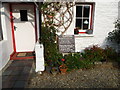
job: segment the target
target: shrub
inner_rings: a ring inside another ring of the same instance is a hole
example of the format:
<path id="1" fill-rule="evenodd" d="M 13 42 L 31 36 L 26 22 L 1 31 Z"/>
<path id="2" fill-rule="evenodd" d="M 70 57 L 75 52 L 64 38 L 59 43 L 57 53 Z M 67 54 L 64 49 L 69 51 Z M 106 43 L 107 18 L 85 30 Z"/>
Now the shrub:
<path id="1" fill-rule="evenodd" d="M 84 59 L 80 61 L 80 68 L 87 68 L 85 69 L 90 68 L 94 66 L 94 62 L 92 62 L 92 61 L 88 59 Z"/>
<path id="2" fill-rule="evenodd" d="M 113 30 L 113 31 L 108 33 L 108 40 L 112 40 L 110 41 L 115 42 L 118 44 L 120 44 L 120 20 L 117 20 L 115 23 L 115 30 Z"/>
<path id="3" fill-rule="evenodd" d="M 115 50 L 115 49 L 112 48 L 107 46 L 104 50 L 104 52 L 103 52 L 106 56 L 106 60 L 112 61 L 111 60 L 113 61 L 114 59 L 114 61 L 117 60 L 118 55 L 117 54 Z"/>
<path id="4" fill-rule="evenodd" d="M 91 61 L 89 61 L 91 60 L 83 57 L 81 57 L 81 53 L 71 53 L 65 56 L 66 62 L 67 68 L 68 66 L 68 71 L 69 71 L 82 68 L 89 68 L 93 66 L 95 64 Z"/>
<path id="5" fill-rule="evenodd" d="M 92 62 L 99 61 L 106 59 L 106 57 L 103 49 L 97 46 L 98 45 L 94 45 L 91 47 L 85 48 L 84 52 L 82 53 L 81 54 L 83 58 Z"/>
<path id="6" fill-rule="evenodd" d="M 119 62 L 120 62 L 120 59 L 117 54 L 113 48 L 107 46 L 104 50 L 103 48 L 96 46 L 98 45 L 94 45 L 91 47 L 85 48 L 84 52 L 80 53 L 71 53 L 65 56 L 65 58 L 66 62 L 65 62 L 68 68 L 68 72 L 69 71 L 76 69 L 85 68 L 90 68 L 94 66 L 94 62 L 99 61 L 104 61 L 109 60 L 107 61 L 115 60 Z"/>
<path id="7" fill-rule="evenodd" d="M 53 27 L 46 27 L 42 26 L 41 43 L 42 42 L 44 46 L 44 54 L 46 62 L 47 65 L 51 66 L 55 67 L 53 66 L 58 66 L 58 60 L 62 58 L 62 54 L 60 53 L 59 52 L 58 48 L 57 47 L 57 43 L 55 43 L 56 39 L 56 29 Z"/>
<path id="8" fill-rule="evenodd" d="M 80 53 L 71 53 L 65 56 L 66 64 L 68 68 L 68 71 L 70 71 L 74 69 L 79 69 L 80 67 Z"/>

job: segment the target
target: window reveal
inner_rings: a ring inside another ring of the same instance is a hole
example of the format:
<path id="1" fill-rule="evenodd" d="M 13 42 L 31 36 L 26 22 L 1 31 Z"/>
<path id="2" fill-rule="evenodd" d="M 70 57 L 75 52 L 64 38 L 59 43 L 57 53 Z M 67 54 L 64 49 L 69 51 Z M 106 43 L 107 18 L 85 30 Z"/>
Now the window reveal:
<path id="1" fill-rule="evenodd" d="M 20 17 L 21 21 L 28 21 L 27 10 L 20 10 Z"/>

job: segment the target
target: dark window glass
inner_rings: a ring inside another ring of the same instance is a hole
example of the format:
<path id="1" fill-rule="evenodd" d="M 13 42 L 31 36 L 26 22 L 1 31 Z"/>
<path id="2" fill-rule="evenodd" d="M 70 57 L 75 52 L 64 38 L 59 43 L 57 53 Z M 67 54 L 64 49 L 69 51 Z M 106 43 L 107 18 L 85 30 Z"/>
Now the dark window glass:
<path id="1" fill-rule="evenodd" d="M 84 12 L 83 17 L 89 17 L 90 7 L 91 6 L 84 6 Z"/>
<path id="2" fill-rule="evenodd" d="M 27 10 L 20 10 L 20 15 L 21 21 L 28 21 L 27 12 Z"/>
<path id="3" fill-rule="evenodd" d="M 0 41 L 3 40 L 3 36 L 2 29 L 0 29 Z"/>
<path id="4" fill-rule="evenodd" d="M 76 17 L 82 17 L 82 6 L 77 6 L 76 9 Z"/>
<path id="5" fill-rule="evenodd" d="M 3 40 L 3 35 L 1 22 L 1 11 L 0 13 L 0 41 Z"/>
<path id="6" fill-rule="evenodd" d="M 83 19 L 83 29 L 89 29 L 89 19 Z"/>
<path id="7" fill-rule="evenodd" d="M 81 26 L 82 23 L 82 19 L 76 19 L 76 27 L 80 29 L 81 29 L 81 28 L 82 24 Z"/>

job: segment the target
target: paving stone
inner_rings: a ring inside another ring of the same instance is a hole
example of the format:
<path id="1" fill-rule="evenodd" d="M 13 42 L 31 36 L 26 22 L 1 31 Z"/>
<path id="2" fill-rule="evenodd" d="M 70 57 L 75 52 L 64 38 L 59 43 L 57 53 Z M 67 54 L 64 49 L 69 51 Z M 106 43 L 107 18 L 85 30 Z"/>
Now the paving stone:
<path id="1" fill-rule="evenodd" d="M 25 82 L 27 81 L 16 81 L 14 86 L 12 87 L 15 88 L 24 88 L 25 86 Z"/>
<path id="2" fill-rule="evenodd" d="M 9 81 L 16 81 L 18 77 L 18 76 L 13 75 L 11 76 L 10 76 L 6 79 Z"/>
<path id="3" fill-rule="evenodd" d="M 21 71 L 14 71 L 9 75 L 20 75 L 21 73 Z"/>
<path id="4" fill-rule="evenodd" d="M 12 70 L 7 70 L 3 72 L 2 75 L 10 75 L 12 72 Z"/>
<path id="5" fill-rule="evenodd" d="M 3 88 L 24 88 L 25 87 L 25 83 L 27 82 L 30 72 L 31 68 L 32 68 L 33 60 L 32 61 L 30 60 L 25 60 L 27 61 L 23 60 L 14 60 L 16 61 L 12 61 L 12 63 L 6 68 L 2 74 L 2 84 Z"/>
<path id="6" fill-rule="evenodd" d="M 16 67 L 16 70 L 19 71 L 23 71 L 24 69 L 24 67 Z"/>
<path id="7" fill-rule="evenodd" d="M 2 82 L 2 88 L 12 88 L 14 86 L 15 82 L 13 81 L 14 82 L 10 81 L 4 81 L 6 82 Z"/>
<path id="8" fill-rule="evenodd" d="M 21 75 L 16 77 L 18 78 L 15 80 L 22 81 L 27 81 L 28 79 L 28 75 Z"/>
<path id="9" fill-rule="evenodd" d="M 12 65 L 8 67 L 5 71 L 9 71 L 12 70 L 12 71 L 16 68 L 12 66 Z"/>
<path id="10" fill-rule="evenodd" d="M 2 82 L 6 81 L 6 79 L 10 76 L 2 76 Z"/>

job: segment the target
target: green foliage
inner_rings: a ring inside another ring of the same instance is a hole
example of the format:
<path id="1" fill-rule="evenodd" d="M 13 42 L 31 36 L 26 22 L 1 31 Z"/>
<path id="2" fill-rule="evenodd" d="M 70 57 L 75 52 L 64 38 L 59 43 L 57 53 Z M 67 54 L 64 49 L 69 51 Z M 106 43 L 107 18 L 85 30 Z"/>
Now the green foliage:
<path id="1" fill-rule="evenodd" d="M 106 59 L 110 61 L 114 61 L 117 60 L 118 55 L 115 50 L 115 49 L 112 48 L 107 46 L 104 50 L 104 52 L 102 52 L 106 55 Z"/>
<path id="2" fill-rule="evenodd" d="M 65 56 L 66 64 L 68 68 L 68 71 L 75 69 L 79 69 L 80 67 L 80 53 L 71 53 Z"/>
<path id="3" fill-rule="evenodd" d="M 57 66 L 58 66 L 58 60 L 62 58 L 62 54 L 59 53 L 57 46 L 56 39 L 57 35 L 56 34 L 57 30 L 55 28 L 52 24 L 54 23 L 53 21 L 53 17 L 54 17 L 56 13 L 55 14 L 55 10 L 59 5 L 59 3 L 56 3 L 46 2 L 42 4 L 41 8 L 41 12 L 45 20 L 44 19 L 42 23 L 41 36 L 41 40 L 39 40 L 43 43 L 44 47 L 44 54 L 47 65 L 54 66 L 52 67 Z M 54 10 L 52 9 L 54 6 Z"/>
<path id="4" fill-rule="evenodd" d="M 94 46 L 86 48 L 82 54 L 81 52 L 82 57 L 86 59 L 92 61 L 90 62 L 100 61 L 104 59 L 106 59 L 106 54 L 105 56 L 104 50 L 96 45 L 94 45 Z"/>
<path id="5" fill-rule="evenodd" d="M 68 72 L 69 71 L 76 69 L 85 68 L 90 68 L 94 66 L 94 63 L 98 61 L 98 62 L 101 61 L 99 62 L 104 61 L 112 61 L 110 60 L 120 62 L 120 58 L 119 57 L 115 51 L 115 50 L 110 47 L 107 47 L 104 49 L 101 48 L 96 45 L 95 45 L 91 47 L 89 47 L 84 49 L 84 52 L 80 53 L 71 53 L 65 56 L 65 58 L 66 62 L 65 62 L 68 68 Z"/>
<path id="6" fill-rule="evenodd" d="M 116 59 L 116 60 L 120 65 L 120 54 Z"/>
<path id="7" fill-rule="evenodd" d="M 90 68 L 94 66 L 94 62 L 88 59 L 84 59 L 80 61 L 80 68 L 87 68 L 85 69 Z"/>
<path id="8" fill-rule="evenodd" d="M 88 59 L 85 58 L 81 56 L 81 53 L 71 53 L 65 56 L 66 64 L 68 68 L 68 72 L 69 71 L 82 68 L 88 68 L 92 67 L 94 63 Z"/>
<path id="9" fill-rule="evenodd" d="M 108 40 L 112 40 L 110 41 L 115 42 L 118 44 L 120 44 L 120 20 L 117 20 L 115 23 L 115 30 L 113 30 L 113 31 L 108 33 Z"/>

